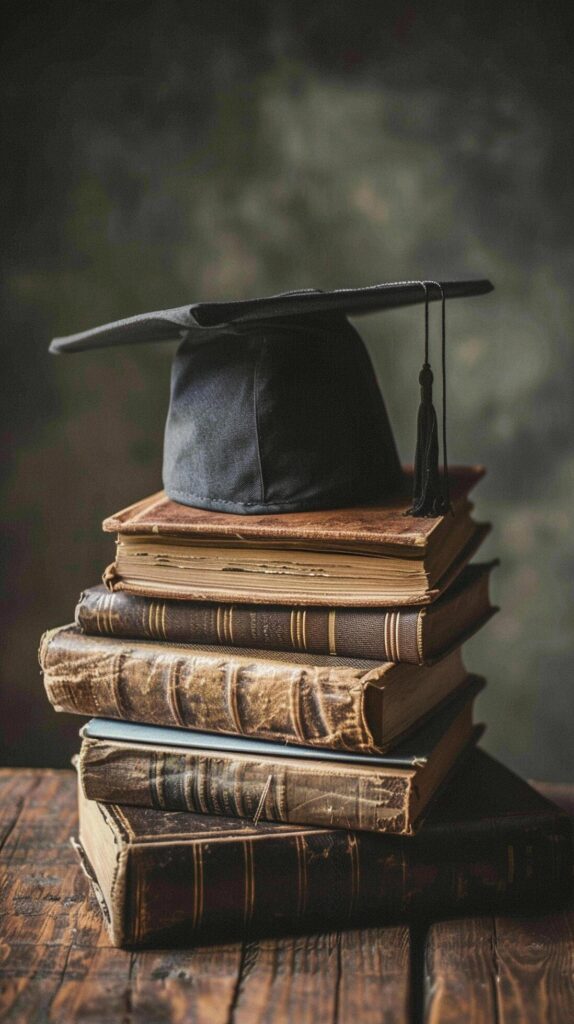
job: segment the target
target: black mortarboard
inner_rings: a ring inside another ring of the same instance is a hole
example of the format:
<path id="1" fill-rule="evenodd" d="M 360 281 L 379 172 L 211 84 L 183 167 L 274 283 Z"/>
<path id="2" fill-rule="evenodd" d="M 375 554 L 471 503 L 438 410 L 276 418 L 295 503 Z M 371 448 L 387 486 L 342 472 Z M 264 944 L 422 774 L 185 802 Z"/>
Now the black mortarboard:
<path id="1" fill-rule="evenodd" d="M 285 293 L 261 299 L 199 304 L 139 315 L 52 341 L 50 352 L 65 353 L 115 345 L 181 339 L 172 368 L 171 398 L 165 433 L 163 476 L 167 496 L 186 505 L 240 514 L 291 512 L 382 501 L 401 488 L 402 472 L 382 396 L 365 345 L 347 317 L 425 301 L 426 341 L 421 387 L 413 515 L 426 515 L 444 512 L 444 493 L 438 497 L 438 439 L 431 393 L 432 376 L 428 362 L 428 301 L 442 298 L 443 320 L 445 299 L 484 294 L 493 288 L 488 280 L 446 282 L 401 282 L 327 292 L 311 290 Z"/>

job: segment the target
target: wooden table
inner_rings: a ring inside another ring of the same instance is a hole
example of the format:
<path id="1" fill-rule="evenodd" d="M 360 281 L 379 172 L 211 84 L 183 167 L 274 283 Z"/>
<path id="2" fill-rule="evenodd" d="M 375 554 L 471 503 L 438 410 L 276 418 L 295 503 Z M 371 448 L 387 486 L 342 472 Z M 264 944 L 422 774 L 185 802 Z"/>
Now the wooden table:
<path id="1" fill-rule="evenodd" d="M 185 1024 L 280 1024 L 324 1024 L 400 1024 L 410 1021 L 432 1024 L 541 1024 L 574 1022 L 574 911 L 530 918 L 480 918 L 434 923 L 424 933 L 404 926 L 358 930 L 179 951 L 126 952 L 111 948 L 97 906 L 68 841 L 77 826 L 73 772 L 62 771 L 0 770 L 0 860 L 2 904 L 0 935 L 0 1019 L 12 1022 L 88 1022 L 92 1024 Z"/>

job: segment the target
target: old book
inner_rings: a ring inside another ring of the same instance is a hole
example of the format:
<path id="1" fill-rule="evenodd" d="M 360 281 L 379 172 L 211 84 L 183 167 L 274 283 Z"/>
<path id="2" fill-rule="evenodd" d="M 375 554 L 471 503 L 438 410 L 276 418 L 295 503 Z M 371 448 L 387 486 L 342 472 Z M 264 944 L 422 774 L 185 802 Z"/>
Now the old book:
<path id="1" fill-rule="evenodd" d="M 145 597 L 121 591 L 109 592 L 103 585 L 83 591 L 76 609 L 76 623 L 85 633 L 130 638 L 166 640 L 176 643 L 201 643 L 283 651 L 296 651 L 417 664 L 429 663 L 462 643 L 488 620 L 495 610 L 490 604 L 488 588 L 490 571 L 495 563 L 466 566 L 456 582 L 433 604 L 416 608 L 334 608 L 249 605 L 238 604 L 228 605 Z"/>
<path id="2" fill-rule="evenodd" d="M 79 761 L 79 775 L 86 797 L 107 803 L 118 803 L 280 822 L 341 827 L 402 835 L 415 834 L 433 796 L 473 738 L 473 702 L 483 683 L 472 677 L 459 696 L 442 708 L 408 739 L 386 756 L 342 754 L 210 734 L 94 719 L 82 730 L 83 740 Z"/>
<path id="3" fill-rule="evenodd" d="M 40 659 L 47 695 L 55 709 L 83 715 L 241 735 L 303 745 L 374 753 L 388 748 L 459 687 L 467 677 L 459 649 L 428 667 L 298 653 L 262 652 L 219 647 L 171 645 L 164 642 L 133 641 L 85 635 L 73 625 L 47 632 L 41 640 Z"/>
<path id="4" fill-rule="evenodd" d="M 229 941 L 242 935 L 343 927 L 370 922 L 384 923 L 423 914 L 431 916 L 530 909 L 566 898 L 572 878 L 572 847 L 570 818 L 504 767 L 481 751 L 474 751 L 435 804 L 418 835 L 410 839 L 359 832 L 277 824 L 99 803 L 80 794 L 79 852 L 96 889 L 115 946 L 174 945 L 209 939 Z"/>
<path id="5" fill-rule="evenodd" d="M 461 467 L 452 470 L 452 513 L 431 519 L 407 517 L 408 500 L 400 497 L 383 506 L 244 517 L 181 505 L 168 499 L 163 492 L 139 502 L 105 521 L 103 529 L 117 534 L 116 558 L 103 577 L 108 588 L 148 596 L 206 601 L 266 604 L 349 606 L 411 605 L 431 603 L 456 578 L 480 545 L 490 527 L 473 522 L 467 494 L 484 473 L 481 468 Z"/>

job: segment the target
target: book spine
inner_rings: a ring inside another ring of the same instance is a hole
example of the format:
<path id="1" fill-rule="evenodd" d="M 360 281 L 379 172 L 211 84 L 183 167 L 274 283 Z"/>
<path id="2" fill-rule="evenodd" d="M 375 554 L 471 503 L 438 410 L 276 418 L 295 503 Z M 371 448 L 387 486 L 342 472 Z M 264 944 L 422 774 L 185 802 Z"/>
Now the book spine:
<path id="1" fill-rule="evenodd" d="M 326 773 L 323 766 L 314 769 L 308 766 L 270 764 L 265 762 L 220 756 L 208 757 L 189 751 L 168 752 L 151 748 L 139 750 L 103 741 L 84 739 L 79 762 L 80 781 L 86 798 L 105 803 L 117 803 L 175 811 L 183 811 L 286 823 L 301 823 L 329 827 L 341 827 L 393 834 L 410 834 L 412 829 L 409 812 L 414 773 L 405 773 L 401 776 L 373 772 L 349 773 L 339 768 Z"/>
<path id="2" fill-rule="evenodd" d="M 128 892 L 112 909 L 113 932 L 127 945 L 176 944 L 203 939 L 230 941 L 241 936 L 284 930 L 340 928 L 373 922 L 380 924 L 421 915 L 472 913 L 498 913 L 547 905 L 565 897 L 570 880 L 572 852 L 569 821 L 558 814 L 526 820 L 519 816 L 511 825 L 488 824 L 462 835 L 446 830 L 433 837 L 402 840 L 364 833 L 326 830 L 285 833 L 257 838 L 245 836 L 223 842 L 210 840 L 169 844 L 140 844 L 130 849 L 124 867 Z"/>
<path id="3" fill-rule="evenodd" d="M 418 664 L 422 661 L 421 609 L 388 610 L 309 608 L 216 604 L 179 600 L 152 599 L 124 592 L 93 588 L 83 592 L 76 609 L 76 623 L 87 634 L 193 643 L 200 643 L 285 651 L 296 651 Z"/>
<path id="4" fill-rule="evenodd" d="M 240 656 L 229 650 L 198 651 L 161 644 L 122 641 L 104 637 L 87 637 L 69 627 L 47 633 L 42 639 L 39 655 L 47 697 L 57 710 L 86 715 L 262 738 L 304 745 L 369 752 L 376 750 L 365 714 L 365 694 L 370 689 L 368 672 L 342 665 L 336 667 L 293 664 L 288 660 L 265 661 L 256 657 Z"/>

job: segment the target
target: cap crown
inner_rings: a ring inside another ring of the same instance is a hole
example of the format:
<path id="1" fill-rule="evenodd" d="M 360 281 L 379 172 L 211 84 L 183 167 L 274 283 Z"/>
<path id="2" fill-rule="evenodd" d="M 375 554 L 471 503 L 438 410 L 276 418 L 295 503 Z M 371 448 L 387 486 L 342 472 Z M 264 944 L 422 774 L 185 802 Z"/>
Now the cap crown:
<path id="1" fill-rule="evenodd" d="M 163 477 L 166 491 L 176 501 L 200 507 L 243 514 L 274 513 L 362 503 L 383 498 L 396 490 L 403 476 L 385 408 L 364 343 L 344 315 L 312 315 L 280 318 L 247 325 L 230 325 L 208 344 L 198 345 L 188 338 L 180 345 L 173 364 L 171 399 L 165 434 Z"/>

